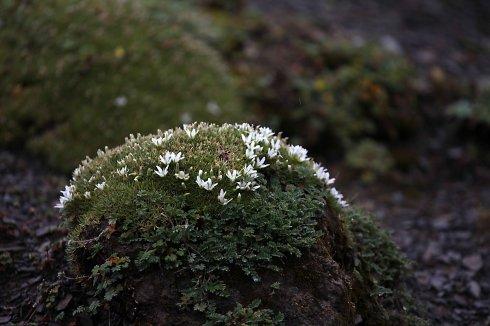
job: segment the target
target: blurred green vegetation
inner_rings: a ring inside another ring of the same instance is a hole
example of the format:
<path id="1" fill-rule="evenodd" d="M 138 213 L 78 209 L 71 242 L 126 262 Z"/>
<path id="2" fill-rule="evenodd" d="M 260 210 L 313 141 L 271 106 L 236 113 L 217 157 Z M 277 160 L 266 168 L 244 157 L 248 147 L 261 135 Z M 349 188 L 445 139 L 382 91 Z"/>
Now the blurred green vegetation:
<path id="1" fill-rule="evenodd" d="M 221 122 L 243 120 L 240 103 L 233 81 L 219 55 L 205 43 L 197 33 L 207 22 L 204 16 L 182 9 L 184 5 L 148 0 L 131 1 L 69 0 L 26 1 L 2 0 L 0 42 L 0 144 L 13 147 L 24 144 L 33 152 L 45 157 L 51 166 L 67 171 L 72 168 L 86 155 L 94 155 L 97 148 L 120 144 L 129 133 L 145 133 L 196 120 Z"/>
<path id="2" fill-rule="evenodd" d="M 392 149 L 400 149 L 416 132 L 422 122 L 418 106 L 419 95 L 413 84 L 416 76 L 414 69 L 404 57 L 387 51 L 375 44 L 355 44 L 348 41 L 331 38 L 312 23 L 297 18 L 279 23 L 267 21 L 265 17 L 251 13 L 243 12 L 239 16 L 224 10 L 218 10 L 213 7 L 210 12 L 217 25 L 221 27 L 221 32 L 215 42 L 237 76 L 247 106 L 258 118 L 260 122 L 282 131 L 294 141 L 306 146 L 316 155 L 325 159 L 352 157 L 360 153 L 358 146 L 367 140 L 387 149 L 382 155 L 388 159 L 386 166 L 396 166 L 397 158 Z M 373 175 L 379 175 L 389 170 L 385 168 L 374 171 Z M 369 165 L 361 169 L 370 169 Z"/>

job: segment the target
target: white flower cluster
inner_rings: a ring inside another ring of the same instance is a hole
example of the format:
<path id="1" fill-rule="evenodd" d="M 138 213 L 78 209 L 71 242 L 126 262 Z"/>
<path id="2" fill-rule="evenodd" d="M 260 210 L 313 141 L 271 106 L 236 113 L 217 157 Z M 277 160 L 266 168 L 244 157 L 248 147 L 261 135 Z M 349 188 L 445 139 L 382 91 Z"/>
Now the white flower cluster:
<path id="1" fill-rule="evenodd" d="M 164 143 L 171 139 L 173 135 L 173 130 L 168 130 L 164 132 L 162 136 L 161 133 L 161 131 L 159 129 L 159 136 L 157 137 L 152 137 L 151 139 L 152 143 L 156 146 L 160 146 Z"/>
<path id="2" fill-rule="evenodd" d="M 293 157 L 302 162 L 309 160 L 309 159 L 307 156 L 307 150 L 301 146 L 297 145 L 293 146 L 289 145 L 287 149 L 289 154 Z"/>
<path id="3" fill-rule="evenodd" d="M 241 191 L 256 191 L 261 187 L 258 181 L 260 175 L 259 171 L 265 169 L 271 165 L 286 166 L 291 171 L 298 165 L 310 167 L 314 176 L 325 184 L 329 192 L 342 207 L 348 206 L 342 195 L 332 186 L 335 180 L 325 168 L 308 157 L 306 148 L 296 145 L 289 145 L 269 128 L 265 127 L 256 127 L 249 124 L 224 124 L 220 126 L 196 123 L 184 125 L 181 129 L 162 131 L 158 130 L 157 135 L 148 139 L 148 145 L 138 141 L 142 136 L 138 134 L 137 136 L 131 135 L 126 140 L 126 144 L 137 151 L 145 146 L 151 146 L 161 147 L 179 132 L 184 132 L 187 137 L 194 139 L 199 132 L 204 132 L 207 128 L 216 127 L 219 131 L 238 130 L 244 145 L 244 156 L 247 162 L 241 169 L 231 169 L 223 171 L 206 171 L 199 170 L 195 180 L 198 187 L 207 191 L 219 190 L 217 197 L 219 204 L 226 205 L 232 201 L 234 196 L 238 199 L 241 197 Z M 172 163 L 176 164 L 173 176 L 181 182 L 186 189 L 185 181 L 191 180 L 193 167 L 186 171 L 178 164 L 185 158 L 182 152 L 166 151 L 160 155 L 156 154 L 161 165 L 157 164 L 152 173 L 162 178 L 169 175 L 169 167 Z M 124 177 L 134 176 L 134 182 L 144 174 L 139 156 L 131 152 L 117 161 L 118 167 L 110 173 Z M 67 187 L 62 191 L 57 208 L 63 209 L 68 201 L 72 200 L 75 195 L 75 189 L 74 182 L 80 179 L 91 160 L 88 156 L 73 173 L 72 185 Z M 94 191 L 100 191 L 106 188 L 106 180 L 100 171 L 96 170 L 86 182 L 92 184 Z M 110 156 L 107 147 L 103 150 L 99 150 L 97 154 L 100 160 Z M 90 190 L 78 195 L 89 199 L 92 195 Z M 128 166 L 135 172 L 130 173 Z"/>
<path id="4" fill-rule="evenodd" d="M 176 153 L 174 152 L 167 151 L 163 154 L 165 155 L 160 155 L 159 158 L 160 162 L 164 164 L 164 168 L 160 167 L 162 166 L 157 165 L 155 170 L 154 171 L 155 174 L 161 177 L 165 177 L 168 173 L 169 165 L 172 163 L 177 163 L 181 161 L 185 158 L 184 155 L 183 156 L 181 152 Z M 188 180 L 190 176 L 184 171 L 177 170 L 177 172 L 173 175 L 178 179 L 184 180 Z"/>
<path id="5" fill-rule="evenodd" d="M 160 155 L 159 158 L 162 163 L 166 165 L 168 165 L 172 163 L 173 162 L 177 163 L 185 158 L 182 154 L 181 152 L 176 153 L 168 151 L 166 151 L 164 155 Z"/>
<path id="6" fill-rule="evenodd" d="M 191 125 L 184 125 L 183 128 L 184 132 L 186 133 L 188 137 L 192 139 L 195 138 L 195 137 L 199 131 L 199 130 L 195 128 Z"/>

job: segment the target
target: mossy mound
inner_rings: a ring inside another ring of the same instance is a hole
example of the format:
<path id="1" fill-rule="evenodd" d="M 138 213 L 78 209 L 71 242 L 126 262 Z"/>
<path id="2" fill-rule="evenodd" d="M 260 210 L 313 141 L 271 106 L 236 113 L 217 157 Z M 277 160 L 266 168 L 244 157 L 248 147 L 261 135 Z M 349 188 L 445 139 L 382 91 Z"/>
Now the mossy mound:
<path id="1" fill-rule="evenodd" d="M 74 314 L 92 314 L 99 323 L 110 315 L 113 321 L 167 324 L 293 324 L 297 325 L 352 324 L 358 315 L 369 323 L 387 322 L 397 318 L 405 319 L 411 316 L 405 310 L 406 299 L 401 294 L 405 263 L 391 242 L 366 217 L 346 208 L 347 204 L 335 188 L 327 170 L 307 157 L 307 151 L 299 146 L 288 145 L 285 139 L 266 128 L 247 125 L 217 125 L 200 123 L 147 136 L 129 137 L 122 146 L 100 152 L 93 160 L 87 159 L 75 171 L 58 204 L 68 229 L 67 258 L 81 294 Z M 51 305 L 56 306 L 57 298 L 50 298 Z"/>
<path id="2" fill-rule="evenodd" d="M 192 25 L 198 14 L 180 17 L 176 4 L 147 0 L 128 1 L 72 0 L 49 0 L 45 1 L 2 1 L 0 40 L 0 144 L 11 146 L 26 144 L 29 149 L 44 156 L 52 166 L 70 171 L 87 155 L 94 155 L 98 147 L 120 144 L 128 134 L 135 132 L 147 132 L 197 120 L 220 122 L 235 121 L 242 117 L 233 82 L 219 56 L 204 43 L 193 37 L 193 33 L 203 21 L 196 22 L 197 27 Z"/>

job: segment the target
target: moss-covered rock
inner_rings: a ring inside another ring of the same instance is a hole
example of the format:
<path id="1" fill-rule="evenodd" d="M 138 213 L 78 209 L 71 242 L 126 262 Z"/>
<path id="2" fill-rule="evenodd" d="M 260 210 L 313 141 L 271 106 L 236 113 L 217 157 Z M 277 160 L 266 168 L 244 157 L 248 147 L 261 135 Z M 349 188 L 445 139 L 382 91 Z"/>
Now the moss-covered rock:
<path id="1" fill-rule="evenodd" d="M 350 209 L 340 193 L 333 186 L 334 181 L 326 169 L 309 158 L 304 148 L 287 144 L 286 140 L 267 128 L 242 125 L 216 125 L 200 123 L 147 136 L 129 137 L 124 145 L 100 152 L 96 158 L 86 160 L 76 169 L 57 206 L 62 209 L 63 219 L 68 228 L 67 257 L 79 294 L 75 314 L 90 314 L 99 322 L 110 314 L 113 321 L 167 324 L 293 324 L 297 325 L 352 324 L 359 316 L 368 323 L 389 322 L 394 317 L 411 317 L 404 307 L 406 300 L 401 294 L 405 263 L 389 239 L 369 219 Z M 56 306 L 57 298 L 50 298 L 51 305 Z"/>
<path id="2" fill-rule="evenodd" d="M 157 129 L 198 120 L 221 122 L 234 121 L 241 118 L 240 106 L 233 83 L 218 54 L 201 41 L 193 37 L 193 32 L 206 20 L 195 13 L 181 18 L 175 4 L 150 0 L 125 1 L 75 0 L 21 1 L 2 1 L 0 39 L 0 144 L 11 146 L 26 144 L 33 152 L 42 154 L 53 167 L 72 170 L 85 155 L 93 155 L 98 147 L 120 144 L 129 133 L 138 132 L 147 133 Z"/>

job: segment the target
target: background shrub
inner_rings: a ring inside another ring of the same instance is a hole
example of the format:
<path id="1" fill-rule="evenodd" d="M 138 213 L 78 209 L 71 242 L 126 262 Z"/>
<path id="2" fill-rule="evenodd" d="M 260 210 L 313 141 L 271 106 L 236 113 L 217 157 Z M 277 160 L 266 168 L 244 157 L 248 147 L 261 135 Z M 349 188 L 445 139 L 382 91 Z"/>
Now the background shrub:
<path id="1" fill-rule="evenodd" d="M 131 132 L 146 133 L 159 128 L 196 120 L 221 121 L 234 121 L 242 117 L 233 82 L 219 56 L 192 33 L 206 20 L 198 14 L 182 16 L 175 11 L 176 5 L 147 0 L 130 1 L 68 0 L 31 1 L 2 1 L 0 40 L 0 144 L 14 146 L 25 143 L 30 150 L 45 157 L 52 166 L 66 170 L 71 169 L 86 155 L 93 155 L 98 147 L 118 144 Z"/>

